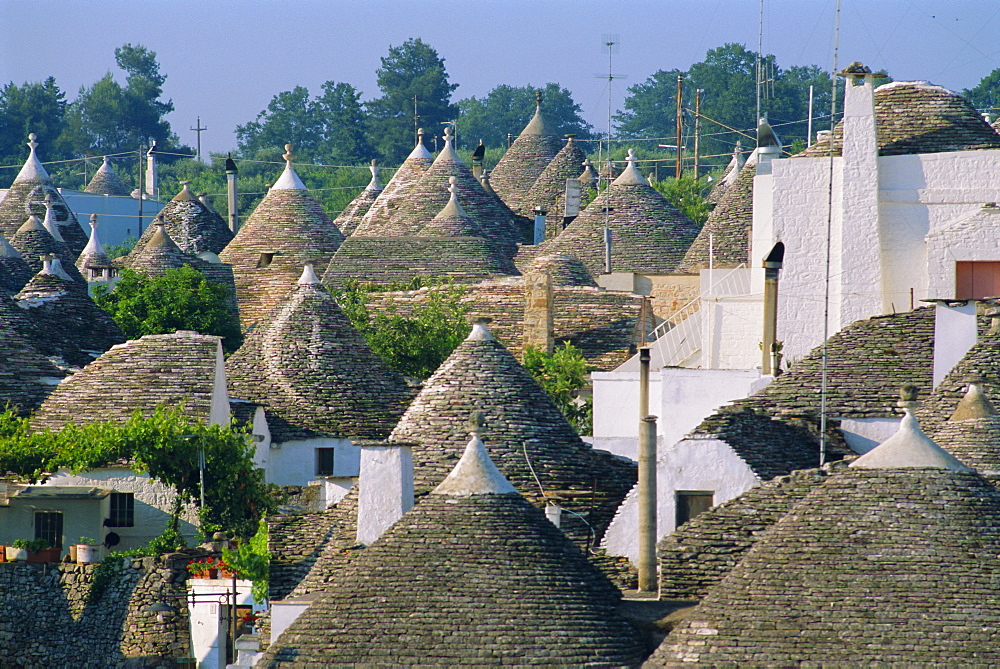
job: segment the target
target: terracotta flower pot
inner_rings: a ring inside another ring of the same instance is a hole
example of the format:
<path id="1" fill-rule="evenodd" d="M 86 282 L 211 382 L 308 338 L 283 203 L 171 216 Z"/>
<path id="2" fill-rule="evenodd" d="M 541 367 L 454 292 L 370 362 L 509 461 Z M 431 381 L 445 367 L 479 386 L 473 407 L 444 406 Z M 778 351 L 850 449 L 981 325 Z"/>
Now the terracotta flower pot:
<path id="1" fill-rule="evenodd" d="M 58 562 L 60 558 L 61 552 L 60 548 L 54 547 L 31 552 L 28 553 L 27 561 L 30 563 L 41 563 Z"/>
<path id="2" fill-rule="evenodd" d="M 6 546 L 1 544 L 0 545 L 0 562 L 5 562 L 7 561 L 6 552 Z"/>
<path id="3" fill-rule="evenodd" d="M 78 562 L 77 553 L 77 545 L 72 543 L 69 547 L 69 556 L 71 562 Z"/>

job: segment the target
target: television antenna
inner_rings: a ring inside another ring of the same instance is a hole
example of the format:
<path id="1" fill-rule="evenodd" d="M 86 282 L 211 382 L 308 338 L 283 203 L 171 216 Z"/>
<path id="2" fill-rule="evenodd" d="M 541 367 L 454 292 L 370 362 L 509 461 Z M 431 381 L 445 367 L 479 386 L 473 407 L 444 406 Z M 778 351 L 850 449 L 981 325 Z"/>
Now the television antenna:
<path id="1" fill-rule="evenodd" d="M 618 34 L 604 34 L 602 37 L 602 49 L 608 56 L 608 70 L 606 75 L 602 74 L 594 75 L 599 78 L 606 78 L 608 85 L 607 91 L 608 95 L 607 106 L 607 148 L 610 161 L 612 134 L 613 130 L 612 121 L 612 84 L 615 79 L 626 79 L 627 75 L 613 73 L 613 58 L 620 50 L 620 39 Z M 602 147 L 599 142 L 598 164 L 600 165 L 602 161 Z"/>

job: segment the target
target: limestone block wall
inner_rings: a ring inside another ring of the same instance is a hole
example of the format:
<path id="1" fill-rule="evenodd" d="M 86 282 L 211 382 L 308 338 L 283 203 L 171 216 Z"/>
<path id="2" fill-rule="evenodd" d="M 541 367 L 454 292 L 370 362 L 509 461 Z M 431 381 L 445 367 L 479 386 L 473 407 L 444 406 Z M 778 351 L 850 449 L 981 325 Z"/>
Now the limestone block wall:
<path id="1" fill-rule="evenodd" d="M 70 667 L 87 669 L 126 665 L 136 667 L 175 667 L 177 658 L 189 656 L 187 607 L 185 596 L 188 555 L 176 555 L 128 560 L 113 575 L 110 583 L 97 603 L 86 603 L 96 569 L 96 565 L 0 563 L 0 665 L 7 667 Z M 176 607 L 177 612 L 165 614 L 163 623 L 145 609 L 157 601 Z"/>
<path id="2" fill-rule="evenodd" d="M 698 297 L 700 293 L 700 277 L 696 274 L 691 275 L 641 275 L 637 282 L 640 288 L 649 287 L 641 292 L 650 296 L 653 313 L 657 318 L 665 320 L 676 314 L 677 311 Z"/>

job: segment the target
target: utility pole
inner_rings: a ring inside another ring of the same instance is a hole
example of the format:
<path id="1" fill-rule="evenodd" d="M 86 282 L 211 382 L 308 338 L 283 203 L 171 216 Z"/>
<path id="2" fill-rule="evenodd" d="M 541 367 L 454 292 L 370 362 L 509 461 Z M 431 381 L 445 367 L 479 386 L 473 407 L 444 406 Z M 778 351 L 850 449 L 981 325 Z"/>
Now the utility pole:
<path id="1" fill-rule="evenodd" d="M 683 89 L 682 76 L 678 74 L 676 86 L 676 139 L 675 178 L 680 178 L 682 174 L 682 143 L 683 121 L 683 112 L 682 97 Z"/>
<path id="2" fill-rule="evenodd" d="M 199 162 L 202 160 L 201 151 L 201 140 L 200 136 L 203 131 L 207 130 L 207 127 L 201 127 L 200 120 L 200 116 L 197 117 L 196 127 L 189 129 L 197 133 L 197 158 Z"/>
<path id="3" fill-rule="evenodd" d="M 138 152 L 137 187 L 137 192 L 139 200 L 138 211 L 138 215 L 139 219 L 138 224 L 138 235 L 141 236 L 143 229 L 143 201 L 144 197 L 143 182 L 143 162 L 144 146 L 140 145 Z"/>
<path id="4" fill-rule="evenodd" d="M 696 89 L 695 94 L 694 151 L 693 172 L 695 180 L 699 179 L 700 141 L 700 131 L 701 127 L 700 120 L 701 116 L 700 114 L 701 94 L 704 92 L 703 89 Z"/>

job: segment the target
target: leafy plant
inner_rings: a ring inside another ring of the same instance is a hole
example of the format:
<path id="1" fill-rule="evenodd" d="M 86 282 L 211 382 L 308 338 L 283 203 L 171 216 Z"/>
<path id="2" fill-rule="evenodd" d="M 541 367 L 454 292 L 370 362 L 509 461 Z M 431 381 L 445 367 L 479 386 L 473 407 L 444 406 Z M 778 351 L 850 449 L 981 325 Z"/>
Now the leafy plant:
<path id="1" fill-rule="evenodd" d="M 470 307 L 461 301 L 465 288 L 446 281 L 417 277 L 409 281 L 390 284 L 378 284 L 353 280 L 345 281 L 343 290 L 331 290 L 344 312 L 372 348 L 388 365 L 402 374 L 423 379 L 431 375 L 467 335 L 470 329 L 466 317 Z M 426 299 L 413 307 L 409 315 L 402 313 L 392 299 L 385 301 L 384 310 L 372 314 L 369 307 L 372 293 L 415 289 L 429 287 Z"/>
<path id="2" fill-rule="evenodd" d="M 108 244 L 104 245 L 104 249 L 109 258 L 113 259 L 128 255 L 136 245 L 138 238 L 134 236 L 131 236 L 124 239 L 121 243 L 115 244 Z"/>
<path id="3" fill-rule="evenodd" d="M 239 542 L 237 549 L 222 548 L 223 561 L 241 578 L 252 580 L 252 594 L 255 602 L 262 603 L 268 598 L 269 578 L 269 570 L 271 555 L 267 550 L 268 534 L 268 527 L 265 519 L 260 519 L 257 533 L 248 541 Z"/>
<path id="4" fill-rule="evenodd" d="M 11 545 L 15 548 L 20 549 L 30 549 L 31 544 L 31 540 L 25 539 L 15 539 Z"/>
<path id="5" fill-rule="evenodd" d="M 82 536 L 78 538 L 77 544 L 91 545 L 99 543 L 94 539 L 90 537 Z"/>
<path id="6" fill-rule="evenodd" d="M 552 398 L 554 402 L 578 433 L 588 435 L 592 433 L 593 407 L 591 398 L 581 399 L 578 394 L 587 384 L 589 372 L 593 369 L 587 363 L 581 351 L 566 341 L 562 346 L 549 353 L 527 346 L 524 351 L 524 366 Z"/>
<path id="7" fill-rule="evenodd" d="M 102 284 L 94 287 L 94 300 L 119 325 L 128 338 L 137 338 L 144 335 L 170 333 L 180 330 L 193 330 L 203 334 L 223 336 L 223 347 L 226 352 L 236 351 L 242 342 L 242 333 L 237 316 L 230 309 L 228 305 L 231 289 L 223 284 L 211 282 L 200 272 L 188 265 L 169 270 L 157 277 L 152 277 L 126 269 L 122 271 L 120 279 L 112 290 Z"/>
<path id="8" fill-rule="evenodd" d="M 679 179 L 671 177 L 658 181 L 651 181 L 651 186 L 661 193 L 670 202 L 699 226 L 704 224 L 712 210 L 712 205 L 708 200 L 701 196 L 701 192 L 705 185 L 704 182 L 689 175 L 682 175 Z"/>
<path id="9" fill-rule="evenodd" d="M 35 539 L 28 542 L 27 547 L 30 552 L 35 552 L 47 549 L 52 547 L 49 541 L 44 538 L 39 537 Z"/>

